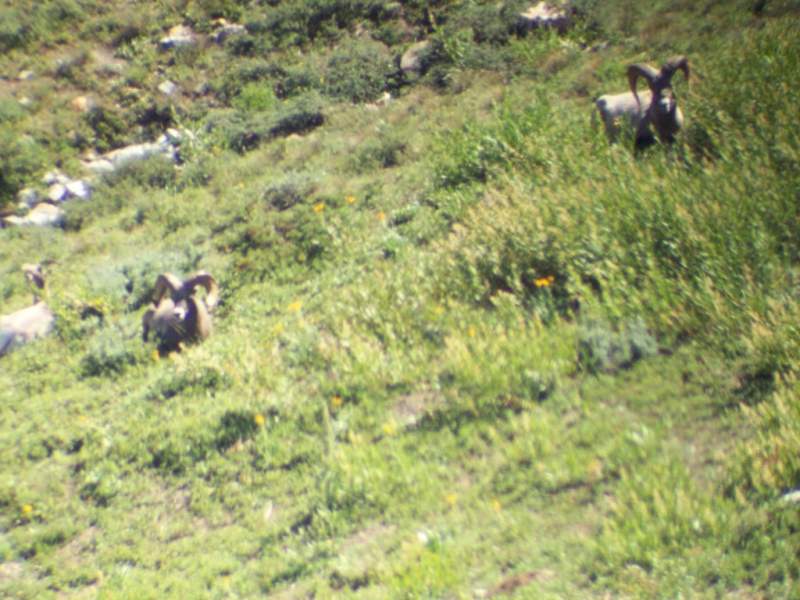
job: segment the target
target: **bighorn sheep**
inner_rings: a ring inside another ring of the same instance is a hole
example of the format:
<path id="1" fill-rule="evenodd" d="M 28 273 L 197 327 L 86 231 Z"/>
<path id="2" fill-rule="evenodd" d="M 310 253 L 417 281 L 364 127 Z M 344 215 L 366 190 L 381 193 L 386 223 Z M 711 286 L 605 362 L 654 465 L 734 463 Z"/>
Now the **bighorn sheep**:
<path id="1" fill-rule="evenodd" d="M 26 343 L 36 338 L 45 336 L 53 329 L 54 315 L 46 303 L 39 298 L 38 291 L 44 289 L 44 279 L 40 265 L 23 265 L 22 269 L 28 282 L 38 290 L 34 292 L 33 305 L 6 316 L 0 317 L 0 358 L 16 346 Z"/>
<path id="2" fill-rule="evenodd" d="M 152 308 L 148 309 L 143 316 L 143 340 L 147 342 L 149 333 L 152 330 L 159 342 L 158 351 L 163 354 L 179 349 L 181 343 L 202 340 L 210 335 L 212 327 L 210 315 L 218 300 L 218 287 L 214 278 L 206 272 L 199 272 L 183 282 L 173 274 L 165 273 L 158 276 L 155 285 Z M 195 297 L 196 286 L 202 286 L 207 292 L 205 300 Z"/>
<path id="3" fill-rule="evenodd" d="M 619 130 L 616 120 L 621 119 L 628 122 L 635 132 L 635 146 L 639 150 L 655 142 L 654 130 L 661 143 L 672 143 L 683 124 L 683 115 L 677 104 L 676 96 L 671 86 L 671 80 L 677 70 L 682 70 L 688 82 L 690 72 L 687 58 L 683 56 L 677 56 L 666 61 L 659 71 L 647 64 L 633 64 L 628 67 L 627 73 L 630 91 L 622 94 L 600 96 L 595 103 L 610 140 L 615 141 Z M 649 90 L 639 95 L 636 88 L 639 77 L 643 77 L 649 85 Z"/>

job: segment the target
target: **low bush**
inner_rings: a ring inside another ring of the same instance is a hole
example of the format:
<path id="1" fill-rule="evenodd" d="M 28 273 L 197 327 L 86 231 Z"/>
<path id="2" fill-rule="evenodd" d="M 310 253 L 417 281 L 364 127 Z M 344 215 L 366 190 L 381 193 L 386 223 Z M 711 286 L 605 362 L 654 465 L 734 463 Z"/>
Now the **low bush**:
<path id="1" fill-rule="evenodd" d="M 366 102 L 374 100 L 393 85 L 396 69 L 387 48 L 382 44 L 372 41 L 359 40 L 339 45 L 328 61 L 324 75 L 325 79 L 324 92 L 334 98 L 356 102 Z"/>

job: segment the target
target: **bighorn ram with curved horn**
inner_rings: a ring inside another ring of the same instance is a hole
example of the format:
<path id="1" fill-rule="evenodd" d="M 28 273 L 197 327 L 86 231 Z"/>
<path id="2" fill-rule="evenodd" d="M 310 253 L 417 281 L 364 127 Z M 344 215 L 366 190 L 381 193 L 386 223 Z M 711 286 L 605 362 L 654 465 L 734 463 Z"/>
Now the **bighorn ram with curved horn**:
<path id="1" fill-rule="evenodd" d="M 36 338 L 45 336 L 52 330 L 55 318 L 53 313 L 44 301 L 39 298 L 38 291 L 44 289 L 45 282 L 40 265 L 28 265 L 22 267 L 26 280 L 36 288 L 33 299 L 33 305 L 5 316 L 0 317 L 0 358 L 14 347 L 23 344 Z"/>
<path id="2" fill-rule="evenodd" d="M 210 314 L 218 300 L 218 287 L 214 278 L 209 273 L 199 272 L 185 281 L 181 280 L 173 274 L 165 273 L 158 276 L 155 285 L 152 307 L 143 315 L 143 340 L 147 341 L 151 330 L 159 342 L 158 349 L 163 354 L 179 349 L 181 343 L 203 340 L 210 335 L 212 327 Z M 194 293 L 199 285 L 207 291 L 205 299 L 197 298 Z"/>
<path id="3" fill-rule="evenodd" d="M 609 139 L 614 142 L 618 133 L 617 119 L 622 119 L 630 123 L 635 132 L 635 143 L 637 150 L 646 147 L 655 142 L 654 130 L 661 143 L 671 143 L 683 125 L 684 119 L 672 87 L 672 78 L 677 71 L 681 70 L 688 82 L 690 71 L 687 57 L 678 56 L 670 59 L 658 70 L 647 64 L 634 64 L 629 66 L 627 70 L 630 92 L 620 94 L 599 96 L 595 104 L 605 126 Z M 644 78 L 650 89 L 640 95 L 637 91 L 636 87 L 639 77 Z"/>

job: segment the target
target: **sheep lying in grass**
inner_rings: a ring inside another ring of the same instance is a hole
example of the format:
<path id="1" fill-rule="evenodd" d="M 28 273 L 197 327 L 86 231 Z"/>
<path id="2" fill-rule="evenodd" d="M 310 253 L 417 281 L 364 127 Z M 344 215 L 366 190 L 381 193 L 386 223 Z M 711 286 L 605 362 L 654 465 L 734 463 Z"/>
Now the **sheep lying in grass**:
<path id="1" fill-rule="evenodd" d="M 659 71 L 647 64 L 632 64 L 627 71 L 630 91 L 620 94 L 600 96 L 595 103 L 610 140 L 614 142 L 619 132 L 619 121 L 627 122 L 635 132 L 635 149 L 642 149 L 654 143 L 656 134 L 662 143 L 671 143 L 683 125 L 684 119 L 681 111 L 677 104 L 677 98 L 671 86 L 671 80 L 677 70 L 682 70 L 688 82 L 690 72 L 687 57 L 679 56 L 668 60 Z M 644 78 L 650 89 L 640 95 L 636 88 L 639 77 Z"/>
<path id="2" fill-rule="evenodd" d="M 156 280 L 152 307 L 143 315 L 143 340 L 147 341 L 150 331 L 154 333 L 158 341 L 158 351 L 163 354 L 178 350 L 181 344 L 205 339 L 210 335 L 212 327 L 210 313 L 218 301 L 218 287 L 214 277 L 201 271 L 183 282 L 171 273 L 160 274 Z M 207 294 L 204 300 L 194 296 L 197 286 L 205 288 Z"/>
<path id="3" fill-rule="evenodd" d="M 0 358 L 16 346 L 26 343 L 36 338 L 45 336 L 52 330 L 54 322 L 54 315 L 46 303 L 39 298 L 38 291 L 44 289 L 44 279 L 40 265 L 23 265 L 23 271 L 28 282 L 38 290 L 34 292 L 33 305 L 0 318 Z"/>

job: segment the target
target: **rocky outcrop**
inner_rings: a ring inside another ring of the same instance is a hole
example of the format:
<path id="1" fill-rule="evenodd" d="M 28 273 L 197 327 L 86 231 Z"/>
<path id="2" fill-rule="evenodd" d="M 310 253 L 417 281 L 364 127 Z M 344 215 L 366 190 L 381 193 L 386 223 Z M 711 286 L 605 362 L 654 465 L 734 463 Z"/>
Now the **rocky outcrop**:
<path id="1" fill-rule="evenodd" d="M 131 145 L 111 151 L 103 155 L 95 157 L 85 162 L 84 166 L 87 170 L 96 175 L 105 175 L 113 173 L 119 169 L 136 162 L 144 160 L 153 156 L 161 156 L 167 160 L 176 161 L 178 157 L 178 147 L 184 135 L 176 129 L 169 129 L 154 142 L 149 142 Z"/>
<path id="2" fill-rule="evenodd" d="M 531 30 L 547 28 L 554 29 L 563 34 L 571 26 L 572 21 L 569 9 L 564 7 L 555 5 L 545 1 L 541 1 L 523 12 L 519 13 L 517 21 L 517 29 L 518 33 L 524 33 Z"/>
<path id="3" fill-rule="evenodd" d="M 52 204 L 42 202 L 33 207 L 26 215 L 22 216 L 13 215 L 3 218 L 4 225 L 29 226 L 63 226 L 65 218 L 63 209 Z"/>
<path id="4" fill-rule="evenodd" d="M 191 28 L 184 25 L 178 25 L 169 29 L 166 36 L 162 37 L 159 41 L 159 49 L 165 51 L 176 48 L 192 46 L 197 43 L 197 37 L 195 33 Z"/>

